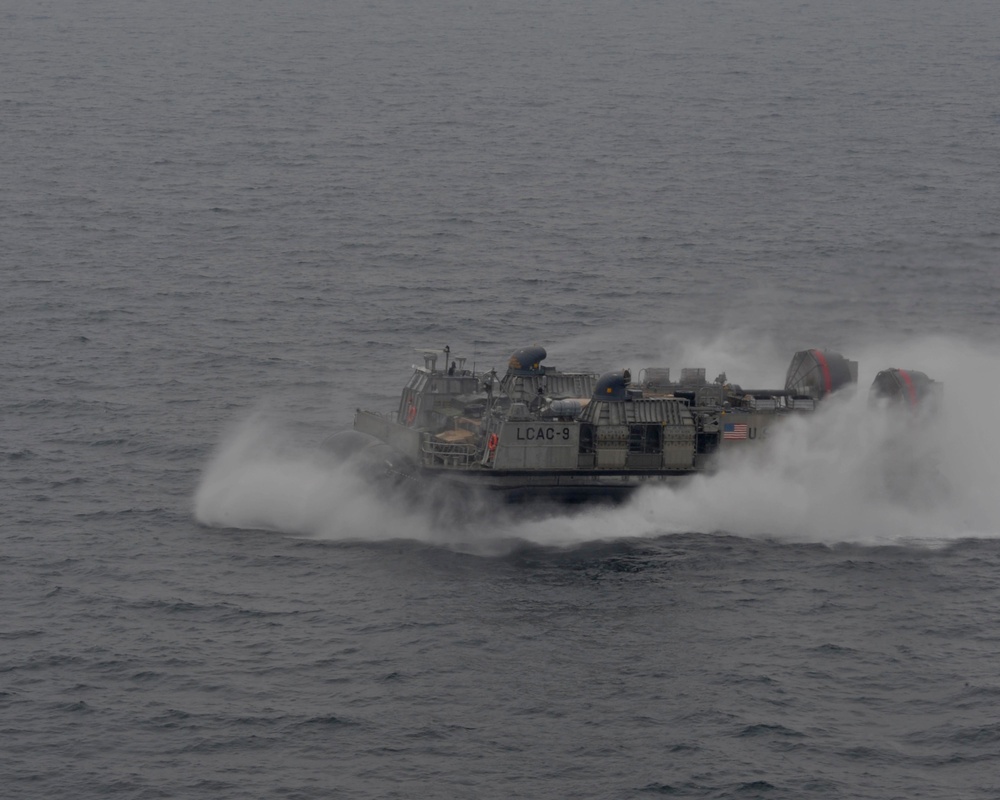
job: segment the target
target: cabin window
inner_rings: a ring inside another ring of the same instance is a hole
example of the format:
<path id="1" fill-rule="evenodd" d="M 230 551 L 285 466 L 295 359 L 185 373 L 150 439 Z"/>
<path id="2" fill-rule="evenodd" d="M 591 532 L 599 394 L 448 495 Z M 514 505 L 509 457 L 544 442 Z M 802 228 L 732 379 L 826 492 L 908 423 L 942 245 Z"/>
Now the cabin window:
<path id="1" fill-rule="evenodd" d="M 720 434 L 717 432 L 699 432 L 696 438 L 696 449 L 699 454 L 709 454 L 714 452 L 718 449 Z"/>

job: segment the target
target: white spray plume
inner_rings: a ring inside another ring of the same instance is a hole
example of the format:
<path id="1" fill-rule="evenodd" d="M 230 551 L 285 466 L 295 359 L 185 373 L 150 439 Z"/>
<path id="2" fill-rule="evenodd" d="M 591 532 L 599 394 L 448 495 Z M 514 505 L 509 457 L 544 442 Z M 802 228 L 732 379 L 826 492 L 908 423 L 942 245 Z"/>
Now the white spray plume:
<path id="1" fill-rule="evenodd" d="M 294 443 L 287 428 L 265 414 L 258 412 L 231 431 L 205 471 L 195 497 L 195 515 L 200 523 L 218 527 L 255 528 L 307 535 L 325 535 L 340 529 L 346 537 L 362 539 L 405 537 L 423 538 L 426 533 L 402 512 L 396 513 L 393 506 L 381 504 L 369 490 L 362 474 L 352 468 L 350 461 L 337 459 L 320 447 Z"/>
<path id="2" fill-rule="evenodd" d="M 265 412 L 257 412 L 233 428 L 210 461 L 195 495 L 194 511 L 196 519 L 207 526 L 269 530 L 324 539 L 374 541 L 394 539 L 411 539 L 442 545 L 467 543 L 478 551 L 493 551 L 498 544 L 491 535 L 480 537 L 476 521 L 502 518 L 502 508 L 494 508 L 470 492 L 460 498 L 432 490 L 417 498 L 412 487 L 379 480 L 380 462 L 365 458 L 365 452 L 348 453 L 331 448 L 321 439 L 315 443 L 301 442 L 285 424 Z"/>

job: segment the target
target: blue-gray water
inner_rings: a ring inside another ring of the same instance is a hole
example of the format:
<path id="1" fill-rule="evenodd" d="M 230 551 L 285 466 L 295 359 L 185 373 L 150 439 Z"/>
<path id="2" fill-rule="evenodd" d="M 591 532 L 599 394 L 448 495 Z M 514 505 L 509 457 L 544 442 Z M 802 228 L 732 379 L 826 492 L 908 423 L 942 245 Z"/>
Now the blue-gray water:
<path id="1" fill-rule="evenodd" d="M 45 0 L 0 8 L 0 355 L 3 471 L 0 564 L 0 782 L 7 797 L 375 798 L 388 797 L 996 798 L 1000 793 L 1000 506 L 993 405 L 1000 389 L 1000 17 L 993 2 L 662 2 L 570 3 L 150 2 Z M 525 514 L 486 506 L 460 518 L 386 497 L 319 445 L 361 406 L 391 407 L 419 347 L 449 345 L 483 368 L 502 368 L 511 350 L 537 341 L 561 367 L 704 366 L 746 384 L 778 381 L 793 350 L 828 346 L 860 360 L 863 389 L 881 367 L 921 369 L 946 383 L 946 414 L 902 448 L 864 414 L 863 396 L 788 432 L 765 465 L 739 464 L 681 490 L 651 492 L 620 508 Z"/>

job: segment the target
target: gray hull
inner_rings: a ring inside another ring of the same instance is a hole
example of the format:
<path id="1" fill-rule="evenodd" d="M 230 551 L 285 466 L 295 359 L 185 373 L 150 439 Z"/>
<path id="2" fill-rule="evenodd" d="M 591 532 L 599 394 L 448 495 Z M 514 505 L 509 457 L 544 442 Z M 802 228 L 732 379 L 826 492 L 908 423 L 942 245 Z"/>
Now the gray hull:
<path id="1" fill-rule="evenodd" d="M 753 390 L 728 382 L 724 373 L 708 383 L 704 369 L 682 369 L 678 381 L 671 381 L 669 368 L 647 368 L 634 383 L 628 370 L 609 373 L 564 372 L 541 364 L 547 353 L 538 346 L 515 352 L 502 379 L 495 372 L 475 374 L 444 350 L 444 369 L 437 368 L 438 353 L 424 352 L 425 366 L 415 367 L 395 411 L 384 414 L 358 409 L 353 427 L 386 445 L 385 473 L 418 487 L 434 484 L 454 493 L 482 492 L 512 501 L 540 499 L 573 502 L 623 498 L 646 486 L 679 486 L 695 475 L 714 469 L 721 455 L 755 447 L 767 439 L 772 428 L 793 415 L 812 414 L 825 397 L 857 382 L 857 364 L 838 354 L 810 349 L 794 355 L 783 390 Z M 902 390 L 895 393 L 915 405 L 916 393 Z M 914 383 L 906 372 L 896 383 L 907 389 Z M 876 386 L 891 385 L 884 372 Z"/>

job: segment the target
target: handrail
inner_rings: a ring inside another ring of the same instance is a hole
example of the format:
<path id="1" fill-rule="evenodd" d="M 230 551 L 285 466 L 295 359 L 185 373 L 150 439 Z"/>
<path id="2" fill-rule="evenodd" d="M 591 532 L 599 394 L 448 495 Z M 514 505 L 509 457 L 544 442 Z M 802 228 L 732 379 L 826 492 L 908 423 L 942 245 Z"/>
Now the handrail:
<path id="1" fill-rule="evenodd" d="M 426 437 L 422 444 L 422 452 L 429 460 L 452 466 L 469 466 L 477 460 L 478 448 L 473 445 L 462 443 L 451 443 L 434 441 L 431 437 Z"/>

